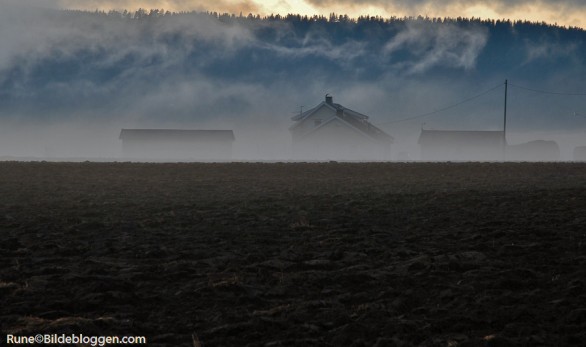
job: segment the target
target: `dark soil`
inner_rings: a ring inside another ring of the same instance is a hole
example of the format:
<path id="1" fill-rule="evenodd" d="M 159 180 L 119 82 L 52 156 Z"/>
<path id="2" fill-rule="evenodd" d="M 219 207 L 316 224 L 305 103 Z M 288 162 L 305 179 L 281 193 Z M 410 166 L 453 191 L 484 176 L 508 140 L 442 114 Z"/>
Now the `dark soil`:
<path id="1" fill-rule="evenodd" d="M 24 163 L 0 162 L 0 325 L 2 334 L 79 333 L 86 335 L 146 335 L 150 346 L 582 346 L 586 345 L 586 164 L 498 164 L 494 163 L 394 164 L 218 164 Z"/>

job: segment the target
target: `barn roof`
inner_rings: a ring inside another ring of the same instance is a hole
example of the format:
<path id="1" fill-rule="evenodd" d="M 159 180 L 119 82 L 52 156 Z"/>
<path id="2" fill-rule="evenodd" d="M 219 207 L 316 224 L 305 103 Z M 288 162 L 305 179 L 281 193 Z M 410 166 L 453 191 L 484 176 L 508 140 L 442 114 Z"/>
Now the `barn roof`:
<path id="1" fill-rule="evenodd" d="M 197 141 L 235 141 L 233 130 L 196 130 L 174 129 L 122 129 L 120 134 L 119 139 L 124 140 L 137 140 L 166 141 L 170 140 Z"/>
<path id="2" fill-rule="evenodd" d="M 464 131 L 442 130 L 422 130 L 418 142 L 421 145 L 470 145 L 493 146 L 501 146 L 503 143 L 503 131 Z"/>

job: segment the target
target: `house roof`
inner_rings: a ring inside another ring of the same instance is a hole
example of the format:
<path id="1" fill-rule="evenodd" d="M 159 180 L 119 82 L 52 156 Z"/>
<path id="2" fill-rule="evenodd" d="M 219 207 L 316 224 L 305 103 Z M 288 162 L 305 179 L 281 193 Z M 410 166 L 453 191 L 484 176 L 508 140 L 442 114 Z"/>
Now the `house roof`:
<path id="1" fill-rule="evenodd" d="M 162 141 L 176 140 L 183 141 L 235 141 L 233 130 L 196 130 L 174 129 L 122 129 L 120 133 L 119 139 L 124 140 L 139 140 Z"/>
<path id="2" fill-rule="evenodd" d="M 341 105 L 336 103 L 322 102 L 315 107 L 309 110 L 295 116 L 290 119 L 296 121 L 301 121 L 309 117 L 321 108 L 325 106 L 335 111 L 341 110 L 341 111 L 356 118 L 367 120 L 369 117 L 356 111 L 352 110 Z"/>
<path id="3" fill-rule="evenodd" d="M 344 115 L 342 119 L 369 136 L 379 141 L 393 142 L 394 138 L 382 130 L 372 124 L 365 119 L 358 119 L 355 117 L 344 117 Z"/>
<path id="4" fill-rule="evenodd" d="M 300 125 L 305 120 L 322 108 L 325 107 L 331 110 L 335 116 L 351 126 L 357 129 L 364 134 L 378 141 L 393 142 L 393 137 L 367 121 L 369 117 L 363 114 L 345 107 L 336 103 L 331 103 L 324 101 L 319 104 L 315 107 L 291 118 L 292 120 L 298 122 L 289 129 L 294 129 Z M 315 131 L 321 127 L 318 127 L 308 132 L 305 136 Z M 328 123 L 326 121 L 322 126 Z"/>
<path id="5" fill-rule="evenodd" d="M 417 144 L 424 145 L 472 145 L 495 146 L 501 146 L 503 143 L 503 131 L 464 131 L 442 130 L 422 130 Z"/>

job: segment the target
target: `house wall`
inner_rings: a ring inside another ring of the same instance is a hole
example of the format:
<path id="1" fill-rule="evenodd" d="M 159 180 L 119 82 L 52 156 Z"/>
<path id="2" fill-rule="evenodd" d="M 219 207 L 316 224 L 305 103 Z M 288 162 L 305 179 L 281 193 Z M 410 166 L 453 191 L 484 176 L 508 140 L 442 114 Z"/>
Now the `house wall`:
<path id="1" fill-rule="evenodd" d="M 478 145 L 472 143 L 464 144 L 429 144 L 421 146 L 421 160 L 428 161 L 502 161 L 504 153 L 502 146 Z"/>
<path id="2" fill-rule="evenodd" d="M 123 153 L 126 158 L 163 161 L 167 160 L 188 161 L 228 161 L 232 159 L 232 141 L 180 141 L 166 140 L 162 141 L 144 140 L 123 140 Z"/>
<path id="3" fill-rule="evenodd" d="M 513 161 L 557 161 L 560 157 L 560 150 L 558 144 L 553 141 L 547 141 L 539 140 L 537 141 L 533 141 L 521 144 L 507 146 L 506 155 L 506 160 Z"/>
<path id="4" fill-rule="evenodd" d="M 325 123 L 333 117 L 335 117 L 335 112 L 326 106 L 322 106 L 320 109 L 310 116 L 303 120 L 304 121 L 292 130 L 293 141 L 295 141 L 309 131 L 314 129 L 319 126 L 315 124 L 315 120 L 321 120 L 322 124 Z"/>
<path id="5" fill-rule="evenodd" d="M 390 144 L 382 144 L 376 142 L 340 121 L 336 119 L 324 125 L 319 129 L 305 137 L 294 140 L 293 145 L 294 159 L 303 160 L 386 160 L 390 159 Z"/>
<path id="6" fill-rule="evenodd" d="M 577 146 L 579 147 L 575 147 L 573 151 L 573 160 L 576 161 L 586 161 L 586 146 Z"/>

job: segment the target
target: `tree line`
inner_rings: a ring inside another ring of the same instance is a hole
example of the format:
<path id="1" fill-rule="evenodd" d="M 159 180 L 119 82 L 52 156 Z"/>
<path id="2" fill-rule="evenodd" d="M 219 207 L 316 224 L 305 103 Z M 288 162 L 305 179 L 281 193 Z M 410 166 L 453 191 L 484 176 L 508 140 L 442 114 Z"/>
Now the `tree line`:
<path id="1" fill-rule="evenodd" d="M 140 8 L 135 11 L 121 10 L 111 10 L 107 11 L 97 10 L 92 12 L 79 10 L 64 10 L 64 12 L 77 15 L 83 14 L 97 16 L 134 20 L 144 20 L 182 16 L 190 16 L 195 18 L 203 16 L 209 16 L 225 23 L 236 22 L 240 23 L 253 22 L 273 22 L 277 21 L 289 23 L 325 23 L 360 24 L 369 23 L 381 25 L 411 22 L 443 24 L 441 23 L 464 24 L 478 24 L 496 27 L 515 27 L 519 26 L 563 29 L 582 32 L 585 29 L 575 26 L 563 26 L 556 23 L 548 23 L 544 21 L 540 21 L 501 19 L 485 19 L 477 17 L 444 17 L 414 16 L 394 16 L 386 17 L 378 15 L 361 15 L 357 17 L 351 17 L 346 14 L 331 13 L 327 16 L 321 15 L 311 15 L 289 14 L 285 15 L 273 14 L 262 16 L 258 14 L 249 13 L 245 15 L 241 12 L 237 14 L 224 12 L 206 11 L 185 11 L 173 12 L 162 9 L 146 9 Z"/>

